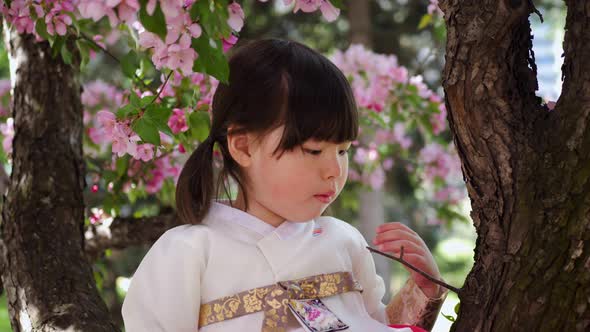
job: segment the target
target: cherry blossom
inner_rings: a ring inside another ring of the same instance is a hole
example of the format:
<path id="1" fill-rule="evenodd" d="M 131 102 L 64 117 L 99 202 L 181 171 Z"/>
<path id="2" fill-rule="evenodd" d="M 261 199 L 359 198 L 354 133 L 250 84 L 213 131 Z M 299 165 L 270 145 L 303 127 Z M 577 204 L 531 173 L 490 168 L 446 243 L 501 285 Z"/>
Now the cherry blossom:
<path id="1" fill-rule="evenodd" d="M 178 108 L 173 109 L 173 110 L 168 122 L 168 125 L 171 129 L 173 133 L 177 134 L 181 132 L 187 131 L 189 127 L 188 126 L 186 120 L 185 115 L 183 110 Z"/>
<path id="2" fill-rule="evenodd" d="M 229 17 L 227 21 L 228 25 L 234 30 L 239 32 L 242 29 L 244 21 L 244 13 L 240 5 L 236 2 L 232 2 L 228 7 L 229 15 Z"/>

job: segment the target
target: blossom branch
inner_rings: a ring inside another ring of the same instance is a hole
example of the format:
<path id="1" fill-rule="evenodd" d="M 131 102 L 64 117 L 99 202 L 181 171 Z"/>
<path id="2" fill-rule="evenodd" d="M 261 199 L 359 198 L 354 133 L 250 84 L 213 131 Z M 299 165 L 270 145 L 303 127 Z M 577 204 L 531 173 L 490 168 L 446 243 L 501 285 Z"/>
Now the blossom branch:
<path id="1" fill-rule="evenodd" d="M 90 43 L 95 47 L 100 49 L 103 52 L 114 60 L 120 65 L 121 65 L 121 60 L 118 58 L 112 53 L 104 47 L 99 44 L 91 38 L 87 36 L 83 33 L 80 33 L 80 37 L 78 38 L 81 38 Z M 134 74 L 134 77 L 137 82 L 141 84 L 144 88 L 149 90 L 153 95 L 157 95 L 156 99 L 157 98 L 158 98 L 160 93 L 158 93 L 151 88 L 136 74 Z"/>

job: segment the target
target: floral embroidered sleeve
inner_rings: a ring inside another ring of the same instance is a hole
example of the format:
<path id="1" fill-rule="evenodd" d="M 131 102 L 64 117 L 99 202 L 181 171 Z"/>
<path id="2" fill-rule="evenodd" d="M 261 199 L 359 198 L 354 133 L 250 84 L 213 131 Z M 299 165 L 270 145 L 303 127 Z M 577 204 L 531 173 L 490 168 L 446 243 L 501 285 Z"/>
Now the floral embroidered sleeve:
<path id="1" fill-rule="evenodd" d="M 418 326 L 430 332 L 433 327 L 443 303 L 449 291 L 443 288 L 440 296 L 436 298 L 430 298 L 426 296 L 410 277 L 396 295 L 393 296 L 386 308 L 386 313 L 391 324 L 405 324 Z"/>

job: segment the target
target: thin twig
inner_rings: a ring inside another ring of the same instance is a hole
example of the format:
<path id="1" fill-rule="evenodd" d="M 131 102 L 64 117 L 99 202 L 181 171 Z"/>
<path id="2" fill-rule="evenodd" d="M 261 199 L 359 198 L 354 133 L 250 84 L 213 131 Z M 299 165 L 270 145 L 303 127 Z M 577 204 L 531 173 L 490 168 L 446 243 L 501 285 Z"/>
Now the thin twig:
<path id="1" fill-rule="evenodd" d="M 104 47 L 103 47 L 91 38 L 87 36 L 84 33 L 80 33 L 81 38 L 92 44 L 94 47 L 98 48 L 103 52 L 114 60 L 119 64 L 121 65 L 121 60 L 119 59 L 113 54 Z M 156 91 L 152 90 L 137 74 L 134 74 L 134 76 L 135 80 L 139 83 L 146 89 L 147 89 L 152 92 L 152 94 L 156 95 Z"/>
<path id="2" fill-rule="evenodd" d="M 155 97 L 146 107 L 150 105 L 156 101 L 157 100 L 164 89 L 170 78 L 173 72 L 174 71 L 170 71 L 160 89 Z"/>
<path id="3" fill-rule="evenodd" d="M 431 281 L 458 294 L 460 293 L 460 289 L 453 286 L 449 285 L 444 282 L 439 280 L 420 270 L 404 260 L 403 259 L 403 245 L 401 249 L 401 253 L 399 258 L 380 251 L 369 246 L 365 247 L 371 251 L 392 259 L 397 261 L 403 264 L 413 270 L 419 273 L 426 278 Z"/>

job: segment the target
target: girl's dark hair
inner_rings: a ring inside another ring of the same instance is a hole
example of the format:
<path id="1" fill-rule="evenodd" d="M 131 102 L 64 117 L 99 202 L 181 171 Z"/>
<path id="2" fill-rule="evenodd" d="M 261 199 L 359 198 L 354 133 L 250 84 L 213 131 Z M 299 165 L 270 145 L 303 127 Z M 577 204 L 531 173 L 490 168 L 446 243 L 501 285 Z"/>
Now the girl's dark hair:
<path id="1" fill-rule="evenodd" d="M 244 194 L 246 209 L 248 201 L 244 187 L 246 181 L 237 163 L 232 159 L 227 146 L 228 127 L 237 128 L 231 133 L 246 132 L 262 136 L 284 124 L 284 132 L 276 152 L 293 150 L 309 139 L 323 140 L 338 143 L 355 140 L 358 132 L 358 118 L 355 100 L 350 85 L 341 71 L 327 58 L 301 43 L 278 39 L 265 39 L 251 42 L 237 49 L 229 61 L 229 84 L 219 84 L 213 98 L 212 107 L 212 122 L 209 138 L 199 145 L 186 162 L 179 177 L 176 190 L 176 203 L 178 215 L 185 224 L 199 224 L 209 210 L 213 198 L 218 195 L 221 185 L 228 194 L 227 178 L 231 175 Z M 215 182 L 213 167 L 213 143 L 218 143 L 223 159 L 223 166 Z"/>

